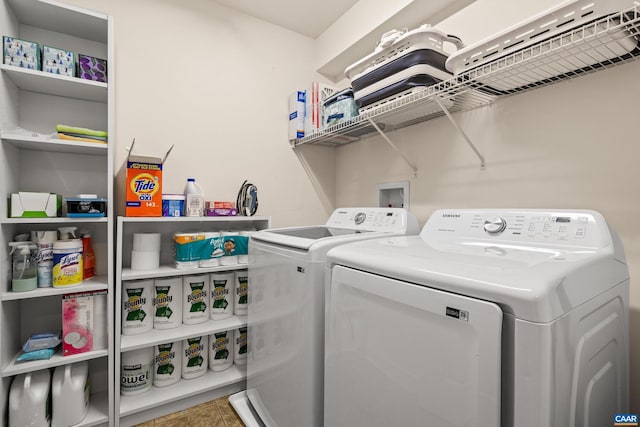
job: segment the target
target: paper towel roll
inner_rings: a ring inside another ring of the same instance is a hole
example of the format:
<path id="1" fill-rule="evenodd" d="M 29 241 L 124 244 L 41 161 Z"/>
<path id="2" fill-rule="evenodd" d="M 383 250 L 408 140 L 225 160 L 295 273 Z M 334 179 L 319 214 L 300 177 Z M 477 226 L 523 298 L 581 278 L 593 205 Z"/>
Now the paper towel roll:
<path id="1" fill-rule="evenodd" d="M 220 320 L 232 317 L 234 312 L 235 288 L 235 274 L 232 272 L 223 272 L 219 273 L 211 273 L 209 277 L 210 291 L 210 318 L 214 320 Z"/>
<path id="2" fill-rule="evenodd" d="M 161 344 L 154 346 L 154 368 L 153 385 L 157 387 L 162 387 L 171 385 L 177 382 L 181 379 L 182 371 L 182 341 L 177 342 Z"/>
<path id="3" fill-rule="evenodd" d="M 121 358 L 121 379 L 120 394 L 126 396 L 131 396 L 143 393 L 149 390 L 153 382 L 153 356 L 154 354 L 153 347 L 149 347 L 141 349 L 123 352 Z"/>
<path id="4" fill-rule="evenodd" d="M 230 330 L 209 335 L 209 369 L 216 372 L 225 370 L 233 365 L 234 355 L 234 351 L 233 342 L 234 332 Z"/>
<path id="5" fill-rule="evenodd" d="M 93 294 L 94 315 L 93 338 L 93 350 L 103 349 L 107 348 L 108 330 L 107 307 L 107 294 L 106 290 L 101 292 L 97 292 Z"/>
<path id="6" fill-rule="evenodd" d="M 234 236 L 238 236 L 238 231 L 222 231 L 221 235 L 223 242 L 223 247 L 224 255 L 220 259 L 220 264 L 225 266 L 234 265 L 238 264 L 238 255 L 234 255 L 235 247 L 235 243 Z"/>
<path id="7" fill-rule="evenodd" d="M 154 280 L 125 281 L 122 285 L 122 335 L 134 335 L 144 333 L 150 331 L 153 326 L 153 309 L 152 302 L 154 289 L 153 288 Z"/>
<path id="8" fill-rule="evenodd" d="M 209 274 L 202 274 L 200 275 L 183 276 L 183 303 L 182 320 L 183 324 L 195 324 L 204 322 L 208 320 L 210 315 L 209 300 Z"/>
<path id="9" fill-rule="evenodd" d="M 160 252 L 148 251 L 137 251 L 133 250 L 131 254 L 131 270 L 150 270 L 158 268 L 159 264 Z"/>
<path id="10" fill-rule="evenodd" d="M 182 314 L 183 306 L 182 302 L 183 296 L 183 281 L 181 277 L 172 277 L 168 278 L 163 278 L 155 279 L 153 299 L 153 329 L 171 329 L 182 325 Z"/>
<path id="11" fill-rule="evenodd" d="M 133 251 L 148 252 L 160 252 L 161 248 L 161 233 L 133 233 Z"/>
<path id="12" fill-rule="evenodd" d="M 189 379 L 200 377 L 206 373 L 208 366 L 208 335 L 190 338 L 183 340 L 182 367 L 182 378 Z"/>
<path id="13" fill-rule="evenodd" d="M 243 327 L 235 330 L 234 333 L 234 363 L 237 365 L 246 365 L 247 361 L 247 328 Z"/>
<path id="14" fill-rule="evenodd" d="M 235 272 L 235 288 L 234 311 L 234 315 L 247 315 L 249 285 L 248 280 L 248 270 L 240 270 Z"/>

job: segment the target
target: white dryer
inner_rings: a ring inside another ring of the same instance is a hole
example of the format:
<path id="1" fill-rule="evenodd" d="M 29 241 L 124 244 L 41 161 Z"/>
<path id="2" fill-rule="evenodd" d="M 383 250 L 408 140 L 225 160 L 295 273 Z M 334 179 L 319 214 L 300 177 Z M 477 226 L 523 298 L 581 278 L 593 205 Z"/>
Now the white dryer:
<path id="1" fill-rule="evenodd" d="M 517 210 L 436 210 L 418 236 L 383 238 L 340 246 L 329 251 L 327 258 L 332 269 L 328 308 L 325 376 L 325 427 L 381 426 L 488 427 L 600 427 L 614 424 L 614 414 L 628 411 L 628 314 L 629 276 L 621 241 L 597 211 Z"/>
<path id="2" fill-rule="evenodd" d="M 342 208 L 334 211 L 325 225 L 263 230 L 252 234 L 249 246 L 249 274 L 247 391 L 231 396 L 230 401 L 247 426 L 260 425 L 258 419 L 268 427 L 319 427 L 323 425 L 323 387 L 326 274 L 326 255 L 329 249 L 346 243 L 388 236 L 419 234 L 417 219 L 403 208 Z"/>

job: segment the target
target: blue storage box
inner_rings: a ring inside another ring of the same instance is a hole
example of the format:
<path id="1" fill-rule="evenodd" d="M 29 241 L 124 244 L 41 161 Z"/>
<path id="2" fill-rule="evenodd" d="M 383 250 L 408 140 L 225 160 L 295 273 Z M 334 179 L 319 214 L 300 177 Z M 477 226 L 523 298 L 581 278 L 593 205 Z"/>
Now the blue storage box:
<path id="1" fill-rule="evenodd" d="M 41 70 L 41 62 L 40 47 L 38 43 L 28 41 L 8 36 L 3 36 L 3 64 L 35 70 Z"/>
<path id="2" fill-rule="evenodd" d="M 333 95 L 326 100 L 323 105 L 323 123 L 324 127 L 329 127 L 357 116 L 358 114 L 358 108 L 354 100 L 353 90 L 350 87 Z"/>

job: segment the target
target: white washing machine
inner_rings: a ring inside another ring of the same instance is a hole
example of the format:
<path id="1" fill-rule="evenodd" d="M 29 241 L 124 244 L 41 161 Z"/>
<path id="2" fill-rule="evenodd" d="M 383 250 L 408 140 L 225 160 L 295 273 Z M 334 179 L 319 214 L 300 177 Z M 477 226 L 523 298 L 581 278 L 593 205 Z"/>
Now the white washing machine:
<path id="1" fill-rule="evenodd" d="M 416 218 L 405 210 L 397 208 L 342 208 L 334 211 L 325 225 L 264 230 L 252 234 L 249 246 L 249 284 L 248 325 L 247 391 L 231 396 L 230 401 L 247 426 L 264 424 L 269 427 L 318 427 L 323 425 L 323 406 L 325 294 L 326 255 L 328 250 L 342 244 L 385 236 L 418 234 L 419 228 Z"/>
<path id="2" fill-rule="evenodd" d="M 325 427 L 381 426 L 488 427 L 599 427 L 613 425 L 614 414 L 628 411 L 628 310 L 629 276 L 621 241 L 599 213 L 591 211 L 497 210 L 438 210 L 431 216 L 419 236 L 382 238 L 332 248 L 327 256 L 331 271 L 328 311 L 325 371 Z"/>

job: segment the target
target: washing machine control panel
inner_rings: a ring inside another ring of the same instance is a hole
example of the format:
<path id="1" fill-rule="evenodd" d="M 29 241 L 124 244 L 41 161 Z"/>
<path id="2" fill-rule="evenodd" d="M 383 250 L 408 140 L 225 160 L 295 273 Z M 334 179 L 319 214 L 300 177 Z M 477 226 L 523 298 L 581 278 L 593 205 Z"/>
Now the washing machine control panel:
<path id="1" fill-rule="evenodd" d="M 325 225 L 329 227 L 358 230 L 363 231 L 373 231 L 402 232 L 407 226 L 407 214 L 405 210 L 393 208 L 345 208 L 335 210 Z"/>
<path id="2" fill-rule="evenodd" d="M 556 244 L 586 246 L 601 246 L 610 241 L 608 227 L 599 213 L 588 211 L 513 210 L 500 209 L 492 210 L 463 210 L 442 210 L 434 212 L 423 228 L 421 235 L 442 240 L 477 239 L 496 239 L 514 242 Z"/>

